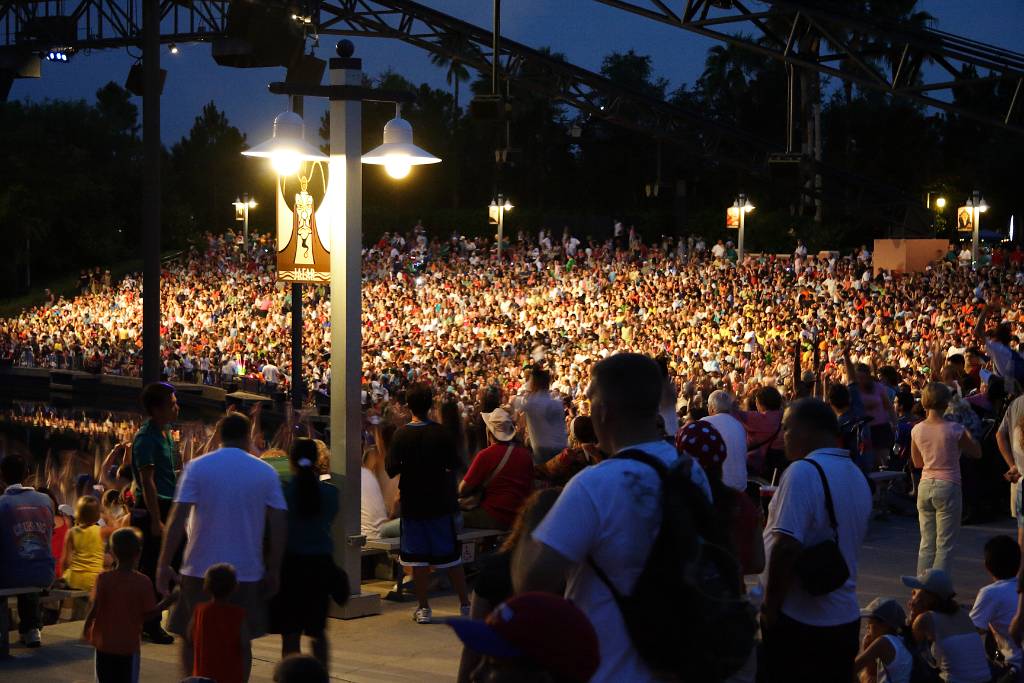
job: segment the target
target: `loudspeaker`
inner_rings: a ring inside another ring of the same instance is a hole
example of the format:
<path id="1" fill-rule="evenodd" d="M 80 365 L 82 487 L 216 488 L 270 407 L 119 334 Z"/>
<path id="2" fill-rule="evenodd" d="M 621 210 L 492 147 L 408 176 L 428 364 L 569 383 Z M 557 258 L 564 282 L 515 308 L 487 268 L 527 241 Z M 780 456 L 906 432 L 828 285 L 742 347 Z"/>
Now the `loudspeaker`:
<path id="1" fill-rule="evenodd" d="M 131 66 L 124 88 L 136 96 L 143 97 L 145 88 L 144 83 L 144 68 L 141 62 L 137 62 Z M 161 68 L 159 76 L 159 94 L 162 95 L 167 72 L 166 70 Z"/>
<path id="2" fill-rule="evenodd" d="M 287 8 L 279 6 L 274 7 L 243 2 L 231 2 L 227 13 L 226 38 L 215 40 L 212 46 L 212 56 L 219 65 L 240 68 L 252 68 L 276 66 L 289 66 L 302 56 L 305 38 L 303 26 L 291 18 L 292 14 Z"/>
<path id="3" fill-rule="evenodd" d="M 18 40 L 37 41 L 47 43 L 53 46 L 66 46 L 71 44 L 77 39 L 76 18 L 69 16 L 37 16 L 26 20 L 22 25 L 18 35 Z"/>
<path id="4" fill-rule="evenodd" d="M 292 85 L 320 85 L 326 68 L 326 62 L 312 55 L 302 54 L 292 63 L 288 67 L 286 74 L 285 83 Z"/>

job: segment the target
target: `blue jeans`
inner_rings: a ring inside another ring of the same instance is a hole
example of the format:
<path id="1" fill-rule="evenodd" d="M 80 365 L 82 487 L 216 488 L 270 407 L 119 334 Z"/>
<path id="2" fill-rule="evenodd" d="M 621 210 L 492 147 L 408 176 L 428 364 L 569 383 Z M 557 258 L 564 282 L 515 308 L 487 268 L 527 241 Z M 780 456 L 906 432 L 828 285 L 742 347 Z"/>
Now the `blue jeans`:
<path id="1" fill-rule="evenodd" d="M 949 481 L 934 479 L 922 479 L 918 488 L 917 504 L 921 537 L 917 568 L 918 575 L 931 568 L 938 568 L 948 572 L 952 557 L 954 546 L 961 526 L 962 504 L 961 485 Z"/>

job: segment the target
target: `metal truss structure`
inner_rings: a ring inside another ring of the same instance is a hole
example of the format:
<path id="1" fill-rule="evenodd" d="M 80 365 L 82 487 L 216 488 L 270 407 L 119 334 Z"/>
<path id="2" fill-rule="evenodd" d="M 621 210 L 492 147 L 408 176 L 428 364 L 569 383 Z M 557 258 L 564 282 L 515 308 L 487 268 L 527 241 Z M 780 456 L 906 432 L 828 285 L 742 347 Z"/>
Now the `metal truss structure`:
<path id="1" fill-rule="evenodd" d="M 740 0 L 594 0 L 599 3 L 739 47 L 789 64 L 1005 129 L 1024 133 L 1020 111 L 1023 107 L 1024 55 L 931 29 L 917 28 L 853 15 L 825 0 L 749 0 L 759 7 L 753 10 Z M 693 108 L 667 102 L 617 86 L 602 76 L 503 37 L 495 44 L 491 32 L 409 0 L 254 0 L 258 4 L 284 8 L 308 23 L 311 34 L 392 38 L 459 61 L 486 74 L 497 59 L 499 77 L 608 123 L 629 128 L 680 148 L 689 155 L 739 169 L 766 178 L 770 156 L 788 150 Z M 10 79 L 11 57 L 43 54 L 54 47 L 83 50 L 140 45 L 142 0 L 0 0 L 0 81 L 6 68 Z M 228 36 L 228 0 L 160 0 L 161 43 L 209 41 Z M 830 185 L 844 188 L 841 200 L 858 204 L 876 200 L 893 207 L 915 199 L 886 184 L 803 158 L 800 163 L 838 181 Z M 972 107 L 968 98 L 952 98 L 956 89 L 994 81 L 1011 94 L 1006 111 L 995 113 Z M 922 69 L 926 63 L 937 65 L 939 69 Z M 814 196 L 814 189 L 804 188 L 803 193 Z M 937 70 L 943 78 L 928 79 Z"/>
<path id="2" fill-rule="evenodd" d="M 896 97 L 964 116 L 986 124 L 1024 133 L 1024 91 L 1024 54 L 1007 50 L 938 30 L 854 14 L 830 0 L 751 0 L 761 8 L 752 10 L 744 0 L 594 0 L 599 3 L 736 46 L 802 69 L 808 69 Z M 985 111 L 969 101 L 954 101 L 955 90 L 981 83 L 1001 83 L 1010 94 L 1008 106 L 1001 112 Z M 926 64 L 935 64 L 934 75 L 921 67 Z"/>

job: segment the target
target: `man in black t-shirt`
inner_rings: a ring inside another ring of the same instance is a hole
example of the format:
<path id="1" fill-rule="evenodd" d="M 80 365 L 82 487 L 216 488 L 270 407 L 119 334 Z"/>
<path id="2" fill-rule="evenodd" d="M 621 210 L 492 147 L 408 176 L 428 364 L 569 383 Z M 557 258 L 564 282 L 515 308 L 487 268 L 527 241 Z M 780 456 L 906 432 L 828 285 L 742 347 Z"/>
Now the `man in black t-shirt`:
<path id="1" fill-rule="evenodd" d="M 446 569 L 452 584 L 459 596 L 463 616 L 470 614 L 464 573 L 461 563 L 461 549 L 457 538 L 458 506 L 455 471 L 459 463 L 454 438 L 446 428 L 430 420 L 429 414 L 433 401 L 432 389 L 428 385 L 417 384 L 407 391 L 407 404 L 413 416 L 412 421 L 395 431 L 386 460 L 386 471 L 390 477 L 401 475 L 399 485 L 401 508 L 400 562 L 413 568 L 414 589 L 419 604 L 413 619 L 422 624 L 430 623 L 432 615 L 427 598 L 430 568 Z"/>

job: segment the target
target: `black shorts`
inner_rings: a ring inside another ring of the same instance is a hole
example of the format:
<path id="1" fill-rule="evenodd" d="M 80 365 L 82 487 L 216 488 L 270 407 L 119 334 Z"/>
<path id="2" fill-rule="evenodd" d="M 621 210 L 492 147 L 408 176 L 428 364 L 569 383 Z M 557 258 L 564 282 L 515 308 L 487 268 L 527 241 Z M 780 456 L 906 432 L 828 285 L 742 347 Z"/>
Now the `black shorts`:
<path id="1" fill-rule="evenodd" d="M 333 558 L 328 555 L 286 555 L 283 559 L 279 591 L 270 601 L 270 633 L 290 634 L 301 633 L 311 636 L 322 633 L 325 627 L 334 569 Z"/>
<path id="2" fill-rule="evenodd" d="M 895 434 L 892 428 L 888 423 L 877 425 L 871 425 L 870 430 L 871 446 L 873 450 L 880 450 L 891 451 L 895 440 Z"/>

